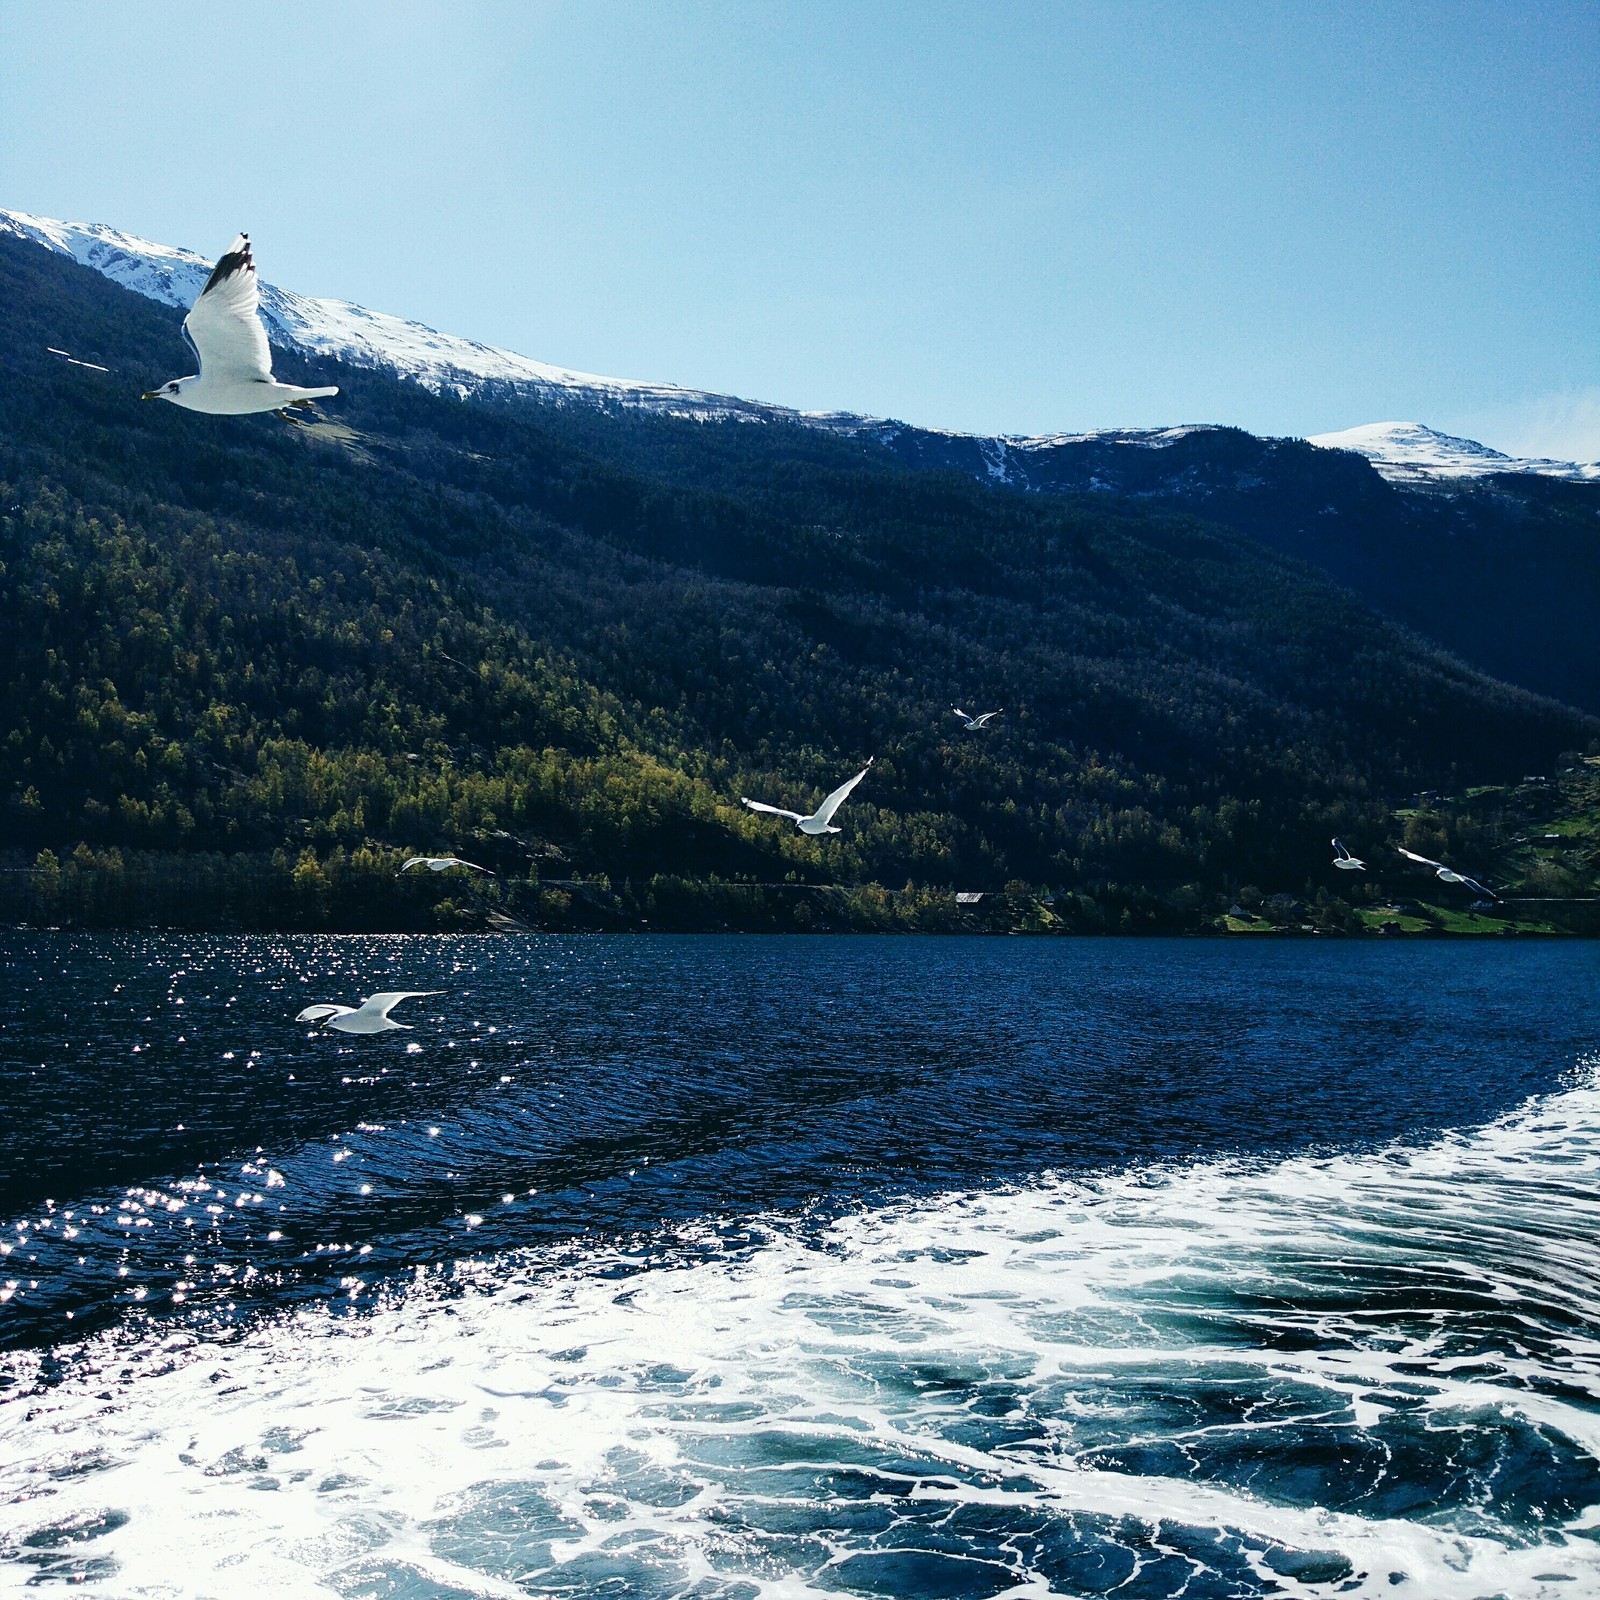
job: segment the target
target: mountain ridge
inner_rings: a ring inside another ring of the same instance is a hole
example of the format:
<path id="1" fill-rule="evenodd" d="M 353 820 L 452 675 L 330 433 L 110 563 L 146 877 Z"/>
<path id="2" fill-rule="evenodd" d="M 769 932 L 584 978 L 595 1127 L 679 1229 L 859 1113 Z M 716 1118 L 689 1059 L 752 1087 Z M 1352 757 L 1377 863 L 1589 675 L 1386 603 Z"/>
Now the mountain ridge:
<path id="1" fill-rule="evenodd" d="M 526 361 L 527 381 L 507 379 L 500 352 L 331 302 L 314 303 L 269 286 L 263 296 L 285 362 L 301 371 L 346 356 L 333 332 L 353 325 L 360 336 L 346 362 L 464 403 L 520 415 L 674 494 L 688 483 L 746 493 L 758 458 L 763 473 L 797 460 L 958 475 L 1000 493 L 1098 497 L 1189 512 L 1230 527 L 1333 576 L 1393 619 L 1418 630 L 1492 675 L 1600 712 L 1600 664 L 1588 642 L 1600 598 L 1600 482 L 1510 471 L 1420 477 L 1407 466 L 1399 483 L 1361 451 L 1258 436 L 1219 424 L 1042 435 L 1026 440 L 943 433 L 876 419 L 813 416 L 661 386 L 586 388 L 587 376 Z M 204 280 L 204 258 L 101 228 L 77 229 L 34 218 L 27 228 L 0 212 L 0 235 L 180 315 Z M 435 340 L 428 383 L 377 348 L 399 326 L 405 354 Z M 183 354 L 176 338 L 148 380 L 168 378 Z M 80 344 L 76 331 L 68 324 L 46 330 L 47 345 Z M 290 322 L 316 331 L 317 350 L 282 331 Z M 125 358 L 114 346 L 92 351 L 80 349 L 116 366 Z M 1473 446 L 1486 468 L 1509 459 Z M 458 364 L 477 360 L 476 375 Z"/>
<path id="2" fill-rule="evenodd" d="M 1193 433 L 1222 430 L 1227 424 L 1203 423 L 1050 432 L 1033 435 L 977 434 L 843 411 L 813 411 L 670 384 L 604 376 L 568 369 L 343 300 L 308 296 L 262 281 L 262 312 L 274 341 L 309 356 L 330 356 L 355 365 L 388 368 L 436 390 L 468 395 L 506 389 L 548 404 L 579 403 L 604 408 L 637 409 L 693 419 L 789 423 L 874 440 L 906 456 L 949 455 L 948 464 L 994 482 L 1027 490 L 1059 487 L 1043 460 L 1064 447 L 1090 445 L 1160 450 Z M 1600 480 L 1600 465 L 1519 458 L 1412 423 L 1375 423 L 1308 438 L 1310 445 L 1359 453 L 1387 480 L 1405 486 L 1433 486 L 1502 473 L 1534 474 L 1576 480 Z M 0 208 L 0 229 L 66 255 L 141 295 L 175 308 L 191 305 L 213 264 L 192 250 L 149 241 L 102 224 L 73 223 Z"/>

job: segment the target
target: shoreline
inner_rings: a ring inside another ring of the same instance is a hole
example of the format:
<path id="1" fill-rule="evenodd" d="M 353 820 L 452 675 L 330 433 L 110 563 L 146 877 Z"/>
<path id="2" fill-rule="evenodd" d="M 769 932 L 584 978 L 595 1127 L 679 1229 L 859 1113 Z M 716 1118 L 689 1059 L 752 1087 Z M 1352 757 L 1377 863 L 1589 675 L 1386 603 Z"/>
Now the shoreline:
<path id="1" fill-rule="evenodd" d="M 1114 929 L 947 926 L 833 926 L 801 928 L 764 925 L 672 926 L 616 925 L 612 926 L 532 925 L 511 929 L 488 927 L 434 928 L 324 925 L 118 922 L 37 925 L 22 921 L 0 922 L 0 935 L 28 934 L 43 935 L 156 934 L 160 935 L 415 938 L 619 937 L 662 938 L 768 937 L 775 938 L 929 937 L 982 939 L 1173 940 L 1208 942 L 1401 942 L 1513 940 L 1579 941 L 1600 938 L 1600 931 L 1541 925 L 1498 924 L 1479 928 L 1439 927 L 1345 930 L 1316 927 L 1215 927 Z"/>

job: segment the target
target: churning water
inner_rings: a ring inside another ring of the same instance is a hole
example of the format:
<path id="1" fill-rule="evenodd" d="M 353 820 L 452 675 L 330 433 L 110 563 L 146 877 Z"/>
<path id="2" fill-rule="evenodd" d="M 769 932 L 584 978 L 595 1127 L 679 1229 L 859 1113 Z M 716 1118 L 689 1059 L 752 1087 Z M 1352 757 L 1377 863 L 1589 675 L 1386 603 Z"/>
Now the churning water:
<path id="1" fill-rule="evenodd" d="M 1600 995 L 1592 947 L 854 939 L 9 937 L 0 946 L 7 996 L 0 1046 L 0 1584 L 69 1582 L 103 1596 L 992 1596 L 1576 1596 L 1600 1593 Z M 309 1032 L 289 1020 L 305 1003 L 393 988 L 446 990 L 396 1011 L 415 1029 L 367 1039 Z"/>

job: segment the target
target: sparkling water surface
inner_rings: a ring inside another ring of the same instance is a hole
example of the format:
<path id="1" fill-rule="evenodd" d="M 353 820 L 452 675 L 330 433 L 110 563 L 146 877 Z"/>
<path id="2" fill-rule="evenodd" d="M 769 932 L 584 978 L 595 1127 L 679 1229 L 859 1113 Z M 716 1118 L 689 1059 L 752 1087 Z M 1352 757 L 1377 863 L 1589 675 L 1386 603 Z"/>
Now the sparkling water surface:
<path id="1" fill-rule="evenodd" d="M 101 1595 L 800 1595 L 1584 1595 L 1600 1591 L 1600 958 L 1586 944 L 1379 944 L 824 938 L 362 938 L 3 935 L 0 945 L 0 1585 L 68 1583 Z M 293 1024 L 301 1006 L 394 988 L 444 991 L 396 1009 L 411 1029 L 358 1039 Z"/>

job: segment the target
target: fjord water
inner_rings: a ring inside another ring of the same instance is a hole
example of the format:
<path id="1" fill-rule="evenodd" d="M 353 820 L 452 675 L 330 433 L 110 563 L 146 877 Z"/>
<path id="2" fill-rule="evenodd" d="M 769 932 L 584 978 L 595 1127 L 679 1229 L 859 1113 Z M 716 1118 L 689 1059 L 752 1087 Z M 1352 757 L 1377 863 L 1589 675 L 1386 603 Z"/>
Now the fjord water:
<path id="1" fill-rule="evenodd" d="M 0 942 L 7 997 L 0 1034 L 0 1582 L 69 1582 L 101 1595 L 1099 1595 L 1574 1595 L 1600 1591 L 1600 964 L 1591 946 L 812 938 L 254 938 L 8 934 Z M 289 1020 L 304 1004 L 394 988 L 444 991 L 396 1010 L 412 1030 L 365 1038 L 313 1033 Z"/>

